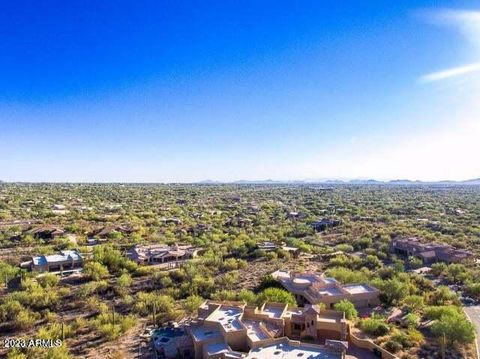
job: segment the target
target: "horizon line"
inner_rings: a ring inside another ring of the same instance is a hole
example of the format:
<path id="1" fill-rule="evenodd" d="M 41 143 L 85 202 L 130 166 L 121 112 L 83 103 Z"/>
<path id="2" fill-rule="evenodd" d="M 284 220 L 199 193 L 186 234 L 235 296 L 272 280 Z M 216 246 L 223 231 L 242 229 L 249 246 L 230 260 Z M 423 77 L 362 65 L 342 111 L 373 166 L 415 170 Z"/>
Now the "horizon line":
<path id="1" fill-rule="evenodd" d="M 252 180 L 248 179 L 228 180 L 215 180 L 179 181 L 72 181 L 68 180 L 62 181 L 40 181 L 18 180 L 11 181 L 7 180 L 0 180 L 0 184 L 161 184 L 165 185 L 172 184 L 202 184 L 206 185 L 211 184 L 213 185 L 218 184 L 394 184 L 398 183 L 425 184 L 445 183 L 456 184 L 468 184 L 471 182 L 478 182 L 480 185 L 480 177 L 474 178 L 458 180 L 423 180 L 403 178 L 397 179 L 385 179 L 381 180 L 373 178 L 335 178 L 313 179 L 256 179 Z"/>

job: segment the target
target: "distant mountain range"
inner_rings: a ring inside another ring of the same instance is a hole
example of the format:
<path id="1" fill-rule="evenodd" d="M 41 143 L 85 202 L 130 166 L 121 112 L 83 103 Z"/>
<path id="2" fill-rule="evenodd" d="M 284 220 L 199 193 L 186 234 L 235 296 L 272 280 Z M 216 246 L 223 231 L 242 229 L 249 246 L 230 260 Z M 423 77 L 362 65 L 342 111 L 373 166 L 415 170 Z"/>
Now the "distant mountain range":
<path id="1" fill-rule="evenodd" d="M 247 180 L 227 181 L 205 180 L 192 183 L 201 184 L 342 184 L 389 185 L 387 184 L 396 185 L 480 185 L 480 178 L 472 179 L 460 181 L 445 180 L 441 181 L 425 181 L 402 179 L 398 179 L 386 181 L 371 179 L 319 179 L 297 180 L 274 180 L 270 179 L 264 180 Z M 5 183 L 10 183 L 0 180 L 0 184 Z M 161 182 L 165 184 L 170 182 Z M 45 184 L 49 182 L 41 182 Z M 24 183 L 30 183 L 29 181 Z"/>
<path id="2" fill-rule="evenodd" d="M 480 177 L 475 179 L 472 179 L 460 181 L 445 180 L 441 181 L 425 181 L 402 179 L 398 179 L 386 181 L 371 179 L 353 179 L 349 180 L 331 179 L 305 180 L 274 180 L 270 179 L 264 180 L 240 180 L 228 182 L 208 180 L 201 181 L 196 183 L 203 184 L 220 184 L 224 183 L 239 184 L 317 184 L 378 184 L 407 185 L 450 185 L 480 185 Z"/>

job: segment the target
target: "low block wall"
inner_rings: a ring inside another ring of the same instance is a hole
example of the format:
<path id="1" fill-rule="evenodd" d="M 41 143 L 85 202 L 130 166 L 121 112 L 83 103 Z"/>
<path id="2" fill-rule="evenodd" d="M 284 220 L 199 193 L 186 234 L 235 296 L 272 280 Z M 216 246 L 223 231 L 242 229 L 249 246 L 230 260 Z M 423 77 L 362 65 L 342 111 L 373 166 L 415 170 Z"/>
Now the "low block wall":
<path id="1" fill-rule="evenodd" d="M 349 336 L 348 338 L 351 343 L 360 348 L 366 349 L 372 352 L 377 351 L 375 352 L 381 353 L 381 358 L 384 359 L 398 359 L 398 357 L 397 356 L 376 344 L 372 341 L 368 339 L 362 339 L 357 337 L 349 331 Z"/>

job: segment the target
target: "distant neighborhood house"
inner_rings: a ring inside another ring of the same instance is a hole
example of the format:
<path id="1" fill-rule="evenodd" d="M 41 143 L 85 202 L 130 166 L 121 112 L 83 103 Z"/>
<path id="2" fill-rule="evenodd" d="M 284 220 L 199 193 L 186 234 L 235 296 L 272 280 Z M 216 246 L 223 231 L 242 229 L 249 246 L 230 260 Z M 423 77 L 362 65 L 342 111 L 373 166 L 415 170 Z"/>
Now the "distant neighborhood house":
<path id="1" fill-rule="evenodd" d="M 325 219 L 324 217 L 324 219 L 317 221 L 311 223 L 310 225 L 315 231 L 319 232 L 324 231 L 329 228 L 332 228 L 338 226 L 342 223 L 341 220 L 337 219 Z"/>
<path id="2" fill-rule="evenodd" d="M 322 274 L 311 272 L 298 273 L 278 270 L 271 275 L 287 290 L 293 294 L 299 305 L 324 303 L 329 308 L 333 308 L 335 304 L 345 299 L 350 301 L 358 308 L 363 308 L 376 306 L 380 304 L 379 297 L 379 290 L 367 284 L 351 284 L 343 285 L 333 278 L 327 278 Z"/>
<path id="3" fill-rule="evenodd" d="M 295 256 L 298 255 L 300 251 L 299 248 L 295 247 L 286 246 L 284 243 L 278 244 L 269 241 L 265 241 L 258 245 L 258 249 L 267 252 L 275 251 L 279 249 L 290 253 Z"/>
<path id="4" fill-rule="evenodd" d="M 83 259 L 81 254 L 76 250 L 62 250 L 58 254 L 46 255 L 34 256 L 31 260 L 25 263 L 22 263 L 22 267 L 26 268 L 33 272 L 37 272 L 41 273 L 46 272 L 59 272 L 77 270 L 81 269 L 83 266 Z"/>
<path id="5" fill-rule="evenodd" d="M 438 243 L 425 244 L 421 243 L 419 239 L 415 237 L 411 237 L 409 238 L 397 238 L 392 241 L 391 246 L 393 252 L 404 257 L 408 257 L 412 256 L 420 259 L 425 264 L 429 264 L 437 262 L 456 263 L 464 261 L 473 258 L 474 254 L 470 251 L 462 249 L 457 249 L 454 247 L 447 244 L 436 244 Z"/>
<path id="6" fill-rule="evenodd" d="M 172 224 L 181 225 L 182 223 L 182 221 L 180 219 L 176 218 L 162 218 L 160 221 L 165 224 Z"/>
<path id="7" fill-rule="evenodd" d="M 87 245 L 92 246 L 102 243 L 104 243 L 108 240 L 105 238 L 88 238 L 86 239 Z"/>
<path id="8" fill-rule="evenodd" d="M 292 219 L 304 219 L 308 217 L 308 214 L 303 212 L 290 211 L 287 215 L 287 218 Z"/>
<path id="9" fill-rule="evenodd" d="M 42 226 L 37 226 L 32 228 L 27 231 L 27 235 L 28 234 L 32 235 L 35 238 L 45 240 L 51 240 L 55 238 L 63 236 L 66 232 L 61 228 L 56 226 L 50 225 L 44 225 Z"/>
<path id="10" fill-rule="evenodd" d="M 135 230 L 129 226 L 119 225 L 109 225 L 93 230 L 89 235 L 90 238 L 107 238 L 114 234 L 115 233 L 120 233 L 123 235 L 128 235 L 130 234 Z"/>
<path id="11" fill-rule="evenodd" d="M 178 245 L 170 246 L 163 244 L 154 244 L 152 245 L 137 245 L 128 250 L 126 255 L 130 259 L 138 263 L 149 264 L 157 264 L 190 259 L 197 255 L 198 249 L 190 245 Z"/>

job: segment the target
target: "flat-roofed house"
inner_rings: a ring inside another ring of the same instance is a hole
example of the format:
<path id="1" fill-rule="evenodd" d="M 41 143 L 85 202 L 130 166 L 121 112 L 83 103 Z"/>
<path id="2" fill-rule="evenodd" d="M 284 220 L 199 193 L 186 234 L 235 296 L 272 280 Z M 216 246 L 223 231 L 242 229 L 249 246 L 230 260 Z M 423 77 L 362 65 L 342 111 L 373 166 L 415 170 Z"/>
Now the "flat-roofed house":
<path id="1" fill-rule="evenodd" d="M 342 349 L 328 345 L 322 346 L 314 344 L 304 343 L 287 339 L 289 338 L 280 338 L 266 345 L 257 347 L 251 350 L 245 358 L 248 359 L 268 359 L 272 358 L 293 359 L 303 358 L 316 359 L 322 359 L 326 358 L 328 359 L 343 358 Z"/>
<path id="2" fill-rule="evenodd" d="M 307 213 L 292 211 L 291 211 L 287 213 L 287 218 L 290 219 L 304 219 L 308 217 L 308 215 Z"/>
<path id="3" fill-rule="evenodd" d="M 62 228 L 56 226 L 50 225 L 45 225 L 41 226 L 38 226 L 30 229 L 27 233 L 32 235 L 33 237 L 44 240 L 51 240 L 58 237 L 62 236 L 66 233 L 65 232 Z"/>
<path id="4" fill-rule="evenodd" d="M 105 226 L 94 230 L 90 233 L 89 234 L 90 237 L 101 238 L 109 238 L 113 234 L 117 232 L 126 235 L 132 234 L 134 230 L 132 227 L 128 226 L 121 225 L 115 224 L 110 224 L 112 225 Z"/>
<path id="5" fill-rule="evenodd" d="M 473 258 L 473 253 L 467 250 L 461 249 L 457 249 L 451 245 L 434 243 L 426 244 L 422 243 L 419 238 L 413 237 L 406 238 L 404 237 L 398 237 L 392 240 L 391 245 L 392 251 L 397 254 L 404 257 L 408 257 L 412 256 L 421 259 L 424 264 L 431 264 L 440 261 L 448 263 L 456 263 L 468 260 Z"/>
<path id="6" fill-rule="evenodd" d="M 341 220 L 337 219 L 325 219 L 324 217 L 324 219 L 317 221 L 311 223 L 310 225 L 316 232 L 320 232 L 325 230 L 329 228 L 332 228 L 338 226 L 342 223 Z"/>
<path id="7" fill-rule="evenodd" d="M 198 249 L 190 245 L 178 245 L 170 246 L 163 244 L 156 244 L 152 245 L 136 245 L 127 251 L 127 257 L 138 263 L 149 264 L 157 264 L 175 261 L 180 261 L 193 258 L 197 255 Z"/>
<path id="8" fill-rule="evenodd" d="M 271 275 L 281 283 L 283 287 L 294 295 L 299 305 L 324 303 L 329 308 L 333 308 L 334 304 L 346 299 L 353 303 L 357 308 L 372 307 L 380 304 L 379 297 L 379 290 L 367 284 L 352 284 L 342 285 L 333 278 L 329 278 L 319 273 L 311 272 L 298 273 L 278 270 Z"/>
<path id="9" fill-rule="evenodd" d="M 299 248 L 295 247 L 291 247 L 286 245 L 282 242 L 281 244 L 277 244 L 269 241 L 265 241 L 259 244 L 258 245 L 258 249 L 267 252 L 275 251 L 279 249 L 289 253 L 295 257 L 299 255 L 301 253 L 300 252 Z"/>
<path id="10" fill-rule="evenodd" d="M 261 242 L 263 243 L 258 244 L 258 248 L 266 252 L 270 251 L 274 251 L 278 249 L 279 247 L 280 246 L 272 242 L 268 241 Z"/>
<path id="11" fill-rule="evenodd" d="M 232 359 L 237 358 L 265 359 L 270 358 L 304 358 L 341 359 L 348 347 L 346 340 L 348 333 L 347 323 L 342 312 L 323 310 L 314 306 L 303 308 L 291 307 L 283 303 L 267 303 L 258 307 L 248 306 L 244 303 L 233 302 L 225 303 L 204 302 L 199 308 L 197 318 L 179 327 L 161 328 L 152 333 L 152 344 L 156 358 L 197 358 L 207 359 L 228 358 Z M 308 344 L 297 340 L 307 336 L 323 342 L 324 345 Z"/>
<path id="12" fill-rule="evenodd" d="M 83 268 L 83 259 L 80 253 L 76 250 L 63 250 L 57 254 L 47 255 L 43 255 L 32 257 L 31 261 L 27 262 L 27 266 L 31 271 L 40 273 L 47 272 L 58 272 L 76 270 Z"/>

